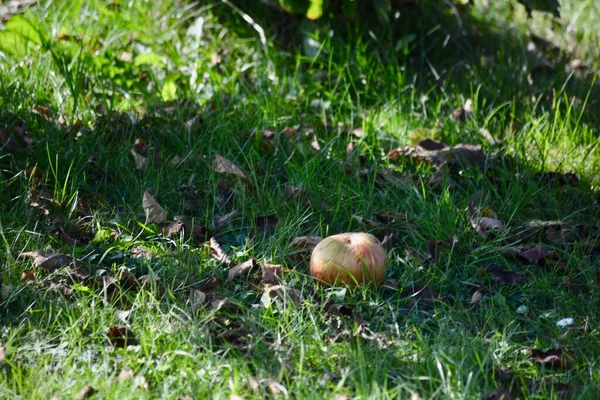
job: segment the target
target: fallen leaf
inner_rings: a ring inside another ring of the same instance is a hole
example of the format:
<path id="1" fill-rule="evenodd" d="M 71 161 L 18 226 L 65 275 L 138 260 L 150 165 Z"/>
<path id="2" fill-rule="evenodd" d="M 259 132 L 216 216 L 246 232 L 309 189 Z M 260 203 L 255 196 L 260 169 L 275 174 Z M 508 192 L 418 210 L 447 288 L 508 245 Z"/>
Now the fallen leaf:
<path id="1" fill-rule="evenodd" d="M 97 391 L 94 387 L 90 385 L 87 385 L 77 393 L 74 398 L 76 400 L 84 400 L 89 398 L 93 396 L 97 393 Z"/>
<path id="2" fill-rule="evenodd" d="M 211 302 L 211 308 L 215 311 L 223 312 L 228 313 L 237 313 L 240 308 L 237 304 L 225 298 L 221 298 L 215 297 Z"/>
<path id="3" fill-rule="evenodd" d="M 552 349 L 545 351 L 537 349 L 531 349 L 531 360 L 542 366 L 560 369 L 562 369 L 566 367 L 568 363 L 567 357 L 561 348 L 557 349 Z"/>
<path id="4" fill-rule="evenodd" d="M 275 285 L 279 283 L 281 275 L 282 266 L 277 264 L 271 264 L 264 262 L 261 265 L 261 270 L 262 274 L 261 283 L 262 286 L 269 285 Z"/>
<path id="5" fill-rule="evenodd" d="M 422 148 L 423 150 L 430 151 L 434 151 L 443 150 L 447 148 L 447 146 L 440 142 L 428 138 L 423 140 L 418 143 L 418 147 Z"/>
<path id="6" fill-rule="evenodd" d="M 251 271 L 257 264 L 256 259 L 250 259 L 246 261 L 231 268 L 228 273 L 228 280 L 231 281 L 247 276 L 248 276 Z"/>
<path id="7" fill-rule="evenodd" d="M 522 277 L 518 274 L 509 270 L 505 270 L 494 264 L 490 264 L 485 267 L 486 272 L 494 281 L 500 285 L 519 285 L 522 281 Z"/>
<path id="8" fill-rule="evenodd" d="M 213 223 L 215 227 L 220 228 L 225 226 L 230 223 L 233 218 L 239 214 L 239 210 L 235 209 L 229 213 L 225 214 L 225 215 L 213 218 Z"/>
<path id="9" fill-rule="evenodd" d="M 301 236 L 293 239 L 290 246 L 296 250 L 303 251 L 312 251 L 317 244 L 322 240 L 322 237 L 316 236 Z"/>
<path id="10" fill-rule="evenodd" d="M 169 238 L 177 238 L 182 236 L 186 239 L 193 239 L 194 243 L 197 245 L 205 242 L 211 234 L 210 230 L 202 226 L 193 224 L 186 216 L 176 216 L 173 221 L 169 221 L 163 229 L 163 235 Z"/>
<path id="11" fill-rule="evenodd" d="M 230 394 L 229 400 L 246 400 L 241 396 L 232 394 L 231 396 Z"/>
<path id="12" fill-rule="evenodd" d="M 207 301 L 208 297 L 207 296 L 203 291 L 191 288 L 189 297 L 191 308 L 195 310 L 199 308 L 204 305 Z"/>
<path id="13" fill-rule="evenodd" d="M 70 256 L 61 254 L 46 252 L 39 250 L 31 252 L 24 252 L 19 255 L 19 257 L 29 257 L 33 259 L 33 262 L 36 267 L 40 267 L 44 269 L 48 272 L 52 272 L 58 269 L 69 265 L 76 261 Z"/>
<path id="14" fill-rule="evenodd" d="M 272 234 L 275 230 L 278 223 L 278 218 L 274 213 L 269 215 L 256 217 L 255 221 L 257 230 L 260 236 L 267 234 L 268 235 Z"/>
<path id="15" fill-rule="evenodd" d="M 247 178 L 243 171 L 236 165 L 231 161 L 217 154 L 212 160 L 212 169 L 218 173 L 235 175 L 245 179 Z"/>
<path id="16" fill-rule="evenodd" d="M 471 300 L 469 306 L 472 308 L 476 307 L 481 301 L 483 298 L 483 292 L 479 290 L 476 290 L 472 295 Z"/>
<path id="17" fill-rule="evenodd" d="M 146 189 L 143 195 L 143 200 L 142 205 L 146 215 L 146 223 L 161 223 L 165 222 L 166 218 L 166 212 L 159 204 L 149 193 Z"/>
<path id="18" fill-rule="evenodd" d="M 5 350 L 4 346 L 0 343 L 0 363 L 4 362 L 6 357 L 5 356 Z"/>
<path id="19" fill-rule="evenodd" d="M 264 290 L 263 296 L 269 296 L 269 299 L 279 299 L 284 300 L 288 299 L 295 303 L 300 303 L 302 299 L 302 294 L 299 290 L 281 285 L 267 285 Z M 266 300 L 261 298 L 261 302 L 264 304 Z"/>
<path id="20" fill-rule="evenodd" d="M 209 292 L 214 290 L 219 287 L 220 283 L 220 280 L 218 276 L 213 276 L 208 278 L 201 283 L 200 288 L 203 292 Z"/>
<path id="21" fill-rule="evenodd" d="M 546 229 L 545 233 L 546 237 L 550 242 L 563 245 L 568 244 L 574 243 L 582 236 L 583 232 L 583 225 L 577 221 L 572 220 L 557 226 L 550 226 Z"/>
<path id="22" fill-rule="evenodd" d="M 211 237 L 209 243 L 211 252 L 211 256 L 217 260 L 225 264 L 225 265 L 229 267 L 229 266 L 233 265 L 233 262 L 229 257 L 222 249 L 220 245 L 214 237 Z"/>
<path id="23" fill-rule="evenodd" d="M 538 264 L 546 259 L 550 255 L 550 251 L 544 246 L 539 245 L 527 249 L 518 254 L 518 258 L 530 264 Z"/>
<path id="24" fill-rule="evenodd" d="M 363 324 L 364 320 L 360 315 L 356 314 L 352 308 L 345 304 L 331 303 L 326 308 L 326 313 L 342 316 L 346 317 L 354 321 L 359 324 Z"/>
<path id="25" fill-rule="evenodd" d="M 114 326 L 108 329 L 108 337 L 110 342 L 114 347 L 119 348 L 125 348 L 125 347 L 138 345 L 138 342 L 131 330 L 125 327 L 121 326 Z"/>
<path id="26" fill-rule="evenodd" d="M 138 138 L 134 143 L 130 151 L 135 161 L 136 169 L 140 170 L 145 168 L 147 164 L 147 156 L 148 150 L 146 144 L 143 140 Z"/>
<path id="27" fill-rule="evenodd" d="M 34 272 L 31 270 L 24 270 L 21 275 L 21 281 L 27 283 L 35 282 L 36 280 Z"/>

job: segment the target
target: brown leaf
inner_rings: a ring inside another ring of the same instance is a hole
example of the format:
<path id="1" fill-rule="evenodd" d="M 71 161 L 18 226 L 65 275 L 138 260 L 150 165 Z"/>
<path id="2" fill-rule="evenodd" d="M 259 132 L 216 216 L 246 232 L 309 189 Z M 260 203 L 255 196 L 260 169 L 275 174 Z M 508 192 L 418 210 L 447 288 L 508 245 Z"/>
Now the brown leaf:
<path id="1" fill-rule="evenodd" d="M 574 242 L 582 236 L 583 230 L 583 226 L 578 221 L 572 220 L 557 226 L 550 226 L 545 230 L 546 238 L 551 242 L 557 244 L 569 244 Z"/>
<path id="2" fill-rule="evenodd" d="M 301 251 L 312 251 L 317 244 L 323 239 L 318 236 L 301 236 L 293 239 L 290 246 L 296 250 Z"/>
<path id="3" fill-rule="evenodd" d="M 225 215 L 213 218 L 213 223 L 217 228 L 221 228 L 227 225 L 233 218 L 239 214 L 239 210 L 235 209 L 229 213 L 225 214 Z"/>
<path id="4" fill-rule="evenodd" d="M 495 139 L 488 129 L 484 128 L 480 128 L 479 132 L 487 142 L 491 145 L 495 145 L 499 143 L 499 141 Z"/>
<path id="5" fill-rule="evenodd" d="M 236 165 L 231 161 L 217 154 L 213 157 L 211 165 L 213 170 L 218 173 L 235 175 L 241 178 L 245 179 L 247 178 L 243 171 Z"/>
<path id="6" fill-rule="evenodd" d="M 546 259 L 550 255 L 550 251 L 544 246 L 538 245 L 527 249 L 521 252 L 518 256 L 518 258 L 530 264 L 538 264 Z"/>
<path id="7" fill-rule="evenodd" d="M 237 313 L 239 310 L 239 306 L 235 303 L 225 298 L 221 298 L 215 297 L 211 302 L 211 306 L 213 310 L 222 312 L 227 313 Z"/>
<path id="8" fill-rule="evenodd" d="M 222 249 L 220 245 L 214 237 L 211 237 L 209 243 L 211 252 L 211 256 L 217 260 L 218 261 L 223 262 L 226 266 L 230 267 L 229 266 L 233 265 L 233 262 L 228 256 Z"/>
<path id="9" fill-rule="evenodd" d="M 220 280 L 218 276 L 213 276 L 209 277 L 201 283 L 200 288 L 202 291 L 207 292 L 213 291 L 217 288 L 218 288 L 220 284 Z"/>
<path id="10" fill-rule="evenodd" d="M 74 259 L 70 256 L 54 253 L 46 252 L 39 250 L 31 252 L 24 252 L 19 255 L 19 257 L 29 257 L 33 259 L 33 262 L 36 267 L 40 267 L 44 269 L 48 272 L 52 272 L 58 269 L 69 265 L 74 262 Z"/>
<path id="11" fill-rule="evenodd" d="M 343 304 L 334 303 L 330 304 L 326 307 L 326 313 L 342 316 L 346 317 L 354 321 L 359 324 L 363 324 L 364 320 L 360 315 L 356 314 L 352 308 L 347 305 Z"/>
<path id="12" fill-rule="evenodd" d="M 470 219 L 471 224 L 481 238 L 486 239 L 492 231 L 499 231 L 504 230 L 505 226 L 501 221 L 496 218 L 486 217 L 482 217 L 472 216 Z"/>
<path id="13" fill-rule="evenodd" d="M 4 362 L 6 357 L 5 356 L 5 350 L 4 346 L 0 343 L 0 363 Z"/>
<path id="14" fill-rule="evenodd" d="M 90 385 L 87 385 L 77 393 L 74 398 L 76 400 L 84 400 L 89 398 L 93 396 L 97 393 L 97 391 L 94 387 Z"/>
<path id="15" fill-rule="evenodd" d="M 531 360 L 542 366 L 560 369 L 564 369 L 568 363 L 567 355 L 563 351 L 560 347 L 559 349 L 552 349 L 545 351 L 537 349 L 531 349 Z"/>
<path id="16" fill-rule="evenodd" d="M 494 264 L 486 265 L 485 269 L 486 273 L 497 283 L 500 285 L 519 285 L 522 281 L 522 277 L 518 274 L 509 270 L 505 270 Z"/>
<path id="17" fill-rule="evenodd" d="M 142 205 L 146 215 L 146 223 L 161 223 L 165 222 L 166 218 L 166 212 L 159 204 L 150 194 L 146 189 L 143 195 L 143 200 Z"/>
<path id="18" fill-rule="evenodd" d="M 300 303 L 302 300 L 302 294 L 299 290 L 281 285 L 269 285 L 265 287 L 263 295 L 267 294 L 272 299 L 279 299 L 283 300 L 288 299 L 295 303 Z"/>
<path id="19" fill-rule="evenodd" d="M 138 345 L 138 342 L 131 330 L 125 327 L 121 326 L 114 326 L 108 329 L 108 337 L 110 342 L 114 347 L 119 348 L 124 348 L 128 346 L 133 346 Z"/>
<path id="20" fill-rule="evenodd" d="M 34 272 L 31 270 L 24 270 L 21 275 L 21 281 L 27 283 L 35 282 L 36 280 Z"/>
<path id="21" fill-rule="evenodd" d="M 130 151 L 135 161 L 136 169 L 140 170 L 145 168 L 147 164 L 147 158 L 148 150 L 146 144 L 143 140 L 138 138 L 134 143 Z"/>
<path id="22" fill-rule="evenodd" d="M 472 297 L 469 305 L 472 309 L 473 308 L 479 304 L 483 298 L 483 292 L 479 290 L 476 290 L 472 295 Z"/>
<path id="23" fill-rule="evenodd" d="M 279 283 L 281 276 L 282 266 L 277 264 L 271 264 L 264 262 L 261 265 L 262 276 L 261 281 L 261 285 L 265 286 L 266 285 L 275 285 Z"/>
<path id="24" fill-rule="evenodd" d="M 274 213 L 269 215 L 256 217 L 255 221 L 257 230 L 259 235 L 263 235 L 267 234 L 268 235 L 273 234 L 275 230 L 278 223 L 278 218 Z"/>
<path id="25" fill-rule="evenodd" d="M 427 151 L 434 151 L 443 150 L 447 148 L 447 146 L 440 142 L 430 139 L 424 139 L 418 143 L 418 147 L 419 147 Z"/>
<path id="26" fill-rule="evenodd" d="M 257 264 L 256 259 L 250 259 L 246 261 L 231 268 L 228 273 L 228 280 L 231 281 L 247 276 L 251 271 Z"/>

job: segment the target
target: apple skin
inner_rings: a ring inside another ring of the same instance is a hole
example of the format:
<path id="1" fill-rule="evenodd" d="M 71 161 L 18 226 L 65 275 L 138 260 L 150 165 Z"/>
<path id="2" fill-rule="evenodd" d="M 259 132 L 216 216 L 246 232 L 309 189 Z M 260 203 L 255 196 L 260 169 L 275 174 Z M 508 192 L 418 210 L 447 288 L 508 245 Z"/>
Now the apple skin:
<path id="1" fill-rule="evenodd" d="M 386 251 L 376 237 L 367 233 L 359 232 L 355 233 L 345 233 L 329 236 L 318 243 L 313 250 L 310 261 L 311 275 L 317 280 L 328 285 L 341 285 L 345 284 L 352 285 L 362 284 L 366 285 L 379 284 L 385 279 L 386 271 Z"/>

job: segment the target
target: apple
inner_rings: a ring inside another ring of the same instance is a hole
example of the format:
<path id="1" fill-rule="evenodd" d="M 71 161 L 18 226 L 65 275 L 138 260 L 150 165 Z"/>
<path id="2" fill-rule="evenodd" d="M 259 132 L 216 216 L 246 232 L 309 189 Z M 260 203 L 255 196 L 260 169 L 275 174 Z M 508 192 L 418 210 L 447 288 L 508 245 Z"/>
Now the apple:
<path id="1" fill-rule="evenodd" d="M 313 250 L 310 260 L 311 275 L 316 279 L 328 285 L 348 284 L 352 285 L 363 284 L 379 284 L 384 280 L 386 272 L 386 251 L 378 239 L 371 234 L 360 232 L 356 233 L 343 233 L 330 236 L 319 242 Z"/>

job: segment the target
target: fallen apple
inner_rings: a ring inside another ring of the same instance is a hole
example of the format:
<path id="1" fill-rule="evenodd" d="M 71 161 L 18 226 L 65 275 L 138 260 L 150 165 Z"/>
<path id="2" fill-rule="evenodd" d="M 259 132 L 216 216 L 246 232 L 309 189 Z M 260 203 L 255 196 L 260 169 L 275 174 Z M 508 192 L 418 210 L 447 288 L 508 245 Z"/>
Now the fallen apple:
<path id="1" fill-rule="evenodd" d="M 310 261 L 311 276 L 316 279 L 328 285 L 335 285 L 348 284 L 352 285 L 363 284 L 379 284 L 384 280 L 386 271 L 386 252 L 384 248 L 376 237 L 367 233 L 344 233 L 330 236 L 319 242 L 313 250 Z"/>

